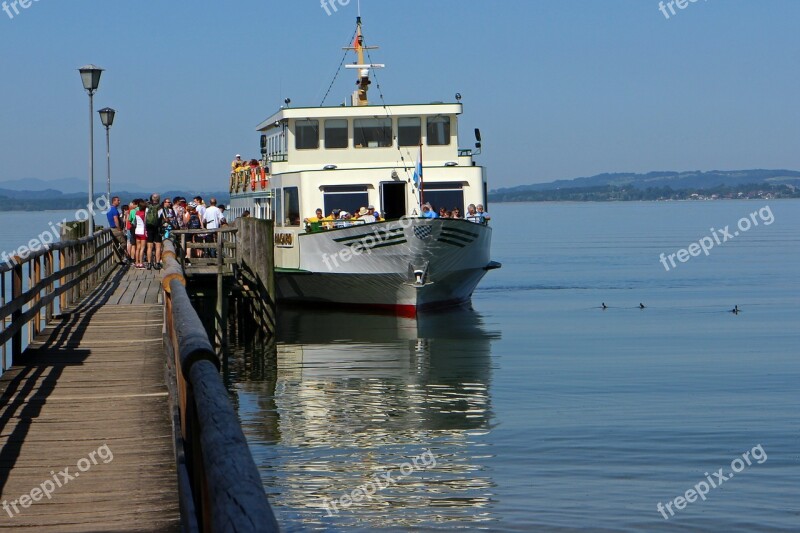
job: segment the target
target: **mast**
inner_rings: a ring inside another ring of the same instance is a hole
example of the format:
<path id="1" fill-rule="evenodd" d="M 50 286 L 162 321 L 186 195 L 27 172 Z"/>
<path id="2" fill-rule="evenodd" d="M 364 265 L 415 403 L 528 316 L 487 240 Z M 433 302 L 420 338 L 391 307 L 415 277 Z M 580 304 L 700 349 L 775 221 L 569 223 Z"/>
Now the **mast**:
<path id="1" fill-rule="evenodd" d="M 352 46 L 343 48 L 346 50 L 352 50 L 356 52 L 357 60 L 355 64 L 345 66 L 346 68 L 358 70 L 358 75 L 356 83 L 358 87 L 352 96 L 352 106 L 365 106 L 369 105 L 368 96 L 368 90 L 371 83 L 369 76 L 369 72 L 371 68 L 382 68 L 386 65 L 380 64 L 366 64 L 364 58 L 364 50 L 379 49 L 375 46 L 364 46 L 364 42 L 362 30 L 362 21 L 360 15 L 357 18 L 357 24 L 356 35 Z"/>

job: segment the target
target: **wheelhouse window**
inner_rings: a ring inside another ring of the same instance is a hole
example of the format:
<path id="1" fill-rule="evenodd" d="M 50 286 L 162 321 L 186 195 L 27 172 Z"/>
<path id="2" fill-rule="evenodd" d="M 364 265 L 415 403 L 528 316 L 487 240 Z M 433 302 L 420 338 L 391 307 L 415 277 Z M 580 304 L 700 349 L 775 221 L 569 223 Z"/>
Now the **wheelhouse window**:
<path id="1" fill-rule="evenodd" d="M 328 186 L 323 188 L 323 207 L 325 215 L 330 215 L 334 209 L 344 210 L 352 214 L 360 208 L 369 205 L 368 197 L 367 186 Z"/>
<path id="2" fill-rule="evenodd" d="M 421 119 L 418 117 L 398 117 L 398 142 L 399 146 L 419 146 L 421 142 Z"/>
<path id="3" fill-rule="evenodd" d="M 281 189 L 271 189 L 272 195 L 270 199 L 271 204 L 270 208 L 276 226 L 283 226 L 283 218 Z"/>
<path id="4" fill-rule="evenodd" d="M 436 116 L 436 117 L 427 117 L 427 144 L 430 146 L 445 145 L 450 145 L 450 117 Z"/>
<path id="5" fill-rule="evenodd" d="M 390 118 L 364 118 L 354 120 L 354 143 L 356 148 L 367 148 L 392 147 L 392 124 Z"/>
<path id="6" fill-rule="evenodd" d="M 449 211 L 457 207 L 462 214 L 465 213 L 464 206 L 463 184 L 459 183 L 433 182 L 430 183 L 426 182 L 423 185 L 423 190 L 424 200 L 432 205 L 437 212 L 442 206 Z"/>
<path id="7" fill-rule="evenodd" d="M 283 215 L 284 226 L 300 226 L 300 217 L 299 198 L 298 187 L 283 187 L 283 197 L 284 217 Z"/>
<path id="8" fill-rule="evenodd" d="M 315 120 L 297 120 L 295 123 L 295 148 L 299 150 L 304 149 L 317 149 L 319 146 L 319 121 Z"/>
<path id="9" fill-rule="evenodd" d="M 325 143 L 325 148 L 327 149 L 348 148 L 348 121 L 345 119 L 330 119 L 324 121 Z"/>

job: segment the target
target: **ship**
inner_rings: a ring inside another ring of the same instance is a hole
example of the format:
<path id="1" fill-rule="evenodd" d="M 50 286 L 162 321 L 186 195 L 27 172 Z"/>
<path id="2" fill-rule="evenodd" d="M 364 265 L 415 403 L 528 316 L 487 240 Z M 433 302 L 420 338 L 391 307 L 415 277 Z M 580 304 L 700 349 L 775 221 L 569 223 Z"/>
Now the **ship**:
<path id="1" fill-rule="evenodd" d="M 470 206 L 482 205 L 487 213 L 487 170 L 475 159 L 482 151 L 480 130 L 475 129 L 475 148 L 459 148 L 458 122 L 463 110 L 460 93 L 453 102 L 387 104 L 381 95 L 380 102 L 370 102 L 369 91 L 374 71 L 385 66 L 371 61 L 371 51 L 377 48 L 366 44 L 359 15 L 352 44 L 343 49 L 355 54 L 356 62 L 344 67 L 356 71 L 356 90 L 339 106 L 293 107 L 288 97 L 280 108 L 259 125 L 261 160 L 232 170 L 229 183 L 231 199 L 228 217 L 233 220 L 242 215 L 274 220 L 274 255 L 276 288 L 278 304 L 347 305 L 349 309 L 381 310 L 412 317 L 421 311 L 469 305 L 474 290 L 487 272 L 501 266 L 490 258 L 492 228 L 486 215 L 472 212 Z M 439 207 L 462 213 L 463 218 L 430 218 Z"/>

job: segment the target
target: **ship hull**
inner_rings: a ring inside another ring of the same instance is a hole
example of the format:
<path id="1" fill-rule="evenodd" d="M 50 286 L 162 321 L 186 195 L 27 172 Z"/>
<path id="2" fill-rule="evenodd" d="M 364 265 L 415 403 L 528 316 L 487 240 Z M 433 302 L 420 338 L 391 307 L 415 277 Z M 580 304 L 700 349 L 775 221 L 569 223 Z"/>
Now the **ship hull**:
<path id="1" fill-rule="evenodd" d="M 298 239 L 300 268 L 277 268 L 276 273 L 277 296 L 280 302 L 340 305 L 350 309 L 381 309 L 405 316 L 413 316 L 419 311 L 468 304 L 475 288 L 488 270 L 498 266 L 490 261 L 491 227 L 462 220 L 438 219 L 402 219 L 397 221 L 360 225 L 301 235 Z"/>

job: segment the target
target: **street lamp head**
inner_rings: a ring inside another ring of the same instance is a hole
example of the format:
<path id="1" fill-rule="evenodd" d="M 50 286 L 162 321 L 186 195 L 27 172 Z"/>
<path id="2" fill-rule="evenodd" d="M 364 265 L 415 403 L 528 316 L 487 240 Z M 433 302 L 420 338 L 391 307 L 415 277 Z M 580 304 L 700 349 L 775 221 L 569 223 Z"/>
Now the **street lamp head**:
<path id="1" fill-rule="evenodd" d="M 89 92 L 92 93 L 98 89 L 101 73 L 105 70 L 92 64 L 89 64 L 79 68 L 79 70 L 84 88 Z"/>
<path id="2" fill-rule="evenodd" d="M 115 110 L 111 108 L 106 107 L 98 111 L 102 123 L 106 128 L 110 128 L 113 124 L 114 119 L 115 115 Z"/>

